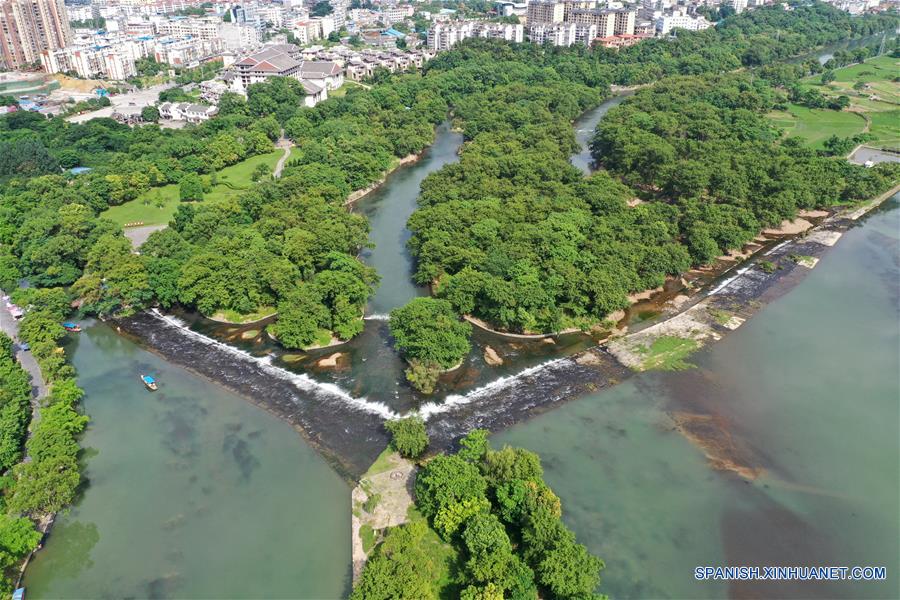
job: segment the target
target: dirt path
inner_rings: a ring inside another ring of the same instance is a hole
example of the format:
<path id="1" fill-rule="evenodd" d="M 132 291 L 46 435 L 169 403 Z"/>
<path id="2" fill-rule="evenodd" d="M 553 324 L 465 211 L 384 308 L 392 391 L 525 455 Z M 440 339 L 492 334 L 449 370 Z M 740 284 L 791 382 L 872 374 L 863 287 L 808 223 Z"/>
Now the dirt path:
<path id="1" fill-rule="evenodd" d="M 273 173 L 273 178 L 280 178 L 284 166 L 291 153 L 291 150 L 293 146 L 293 142 L 284 136 L 284 131 L 282 130 L 281 136 L 276 143 L 276 148 L 280 148 L 284 149 L 284 155 L 278 160 Z"/>

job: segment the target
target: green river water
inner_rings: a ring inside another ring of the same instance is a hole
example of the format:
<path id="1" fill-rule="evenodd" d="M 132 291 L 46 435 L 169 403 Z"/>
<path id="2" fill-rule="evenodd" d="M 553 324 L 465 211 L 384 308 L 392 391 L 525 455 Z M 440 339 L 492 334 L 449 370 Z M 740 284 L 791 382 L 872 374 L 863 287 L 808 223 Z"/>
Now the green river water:
<path id="1" fill-rule="evenodd" d="M 617 598 L 798 597 L 897 598 L 900 557 L 900 335 L 897 328 L 900 309 L 900 211 L 896 196 L 890 206 L 869 217 L 864 226 L 851 230 L 800 285 L 762 310 L 735 333 L 694 357 L 697 368 L 681 373 L 643 373 L 609 390 L 583 398 L 494 436 L 494 443 L 524 446 L 541 454 L 548 483 L 562 497 L 567 524 L 607 563 L 602 591 Z M 693 580 L 693 569 L 701 565 L 730 565 L 783 565 L 886 566 L 889 580 L 881 583 L 784 584 L 734 586 Z M 701 451 L 674 429 L 669 414 L 683 412 L 718 416 L 735 446 L 765 473 L 751 484 L 731 473 L 712 469 Z"/>
<path id="2" fill-rule="evenodd" d="M 38 553 L 26 573 L 28 598 L 259 598 L 337 598 L 349 588 L 350 507 L 348 486 L 290 426 L 240 398 L 149 353 L 102 324 L 94 324 L 78 336 L 70 351 L 86 394 L 83 404 L 92 421 L 82 443 L 86 450 L 88 486 L 81 500 L 56 522 L 44 550 Z M 154 373 L 163 384 L 158 392 L 150 393 L 139 382 L 140 373 Z"/>
<path id="3" fill-rule="evenodd" d="M 807 597 L 897 598 L 900 447 L 898 296 L 900 210 L 896 200 L 847 234 L 798 287 L 766 307 L 730 337 L 693 357 L 697 368 L 685 372 L 642 374 L 602 393 L 581 398 L 494 436 L 494 444 L 522 445 L 541 453 L 548 481 L 563 500 L 566 520 L 584 543 L 607 561 L 602 591 L 616 598 Z M 84 439 L 89 484 L 80 502 L 58 521 L 47 544 L 27 572 L 28 597 L 279 597 L 334 598 L 346 593 L 349 561 L 349 489 L 290 427 L 225 391 L 161 360 L 98 323 L 77 338 L 72 351 L 92 423 Z M 888 583 L 736 587 L 693 580 L 695 565 L 884 565 L 890 570 Z M 763 474 L 753 483 L 709 465 L 703 451 L 674 429 L 670 414 L 680 412 L 718 415 L 735 444 Z M 156 372 L 166 384 L 157 394 L 146 393 L 137 378 L 144 371 Z"/>

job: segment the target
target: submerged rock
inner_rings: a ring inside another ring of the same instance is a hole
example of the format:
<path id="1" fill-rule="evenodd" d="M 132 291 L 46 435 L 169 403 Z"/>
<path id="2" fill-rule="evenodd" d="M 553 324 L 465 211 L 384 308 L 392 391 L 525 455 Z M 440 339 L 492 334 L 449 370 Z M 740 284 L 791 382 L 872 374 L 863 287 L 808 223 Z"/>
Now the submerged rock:
<path id="1" fill-rule="evenodd" d="M 487 364 L 491 366 L 501 366 L 504 362 L 498 353 L 490 346 L 486 346 L 484 350 L 484 359 Z"/>
<path id="2" fill-rule="evenodd" d="M 338 366 L 338 361 L 343 355 L 343 353 L 337 352 L 332 354 L 317 361 L 316 364 L 317 366 L 322 367 L 333 368 Z"/>

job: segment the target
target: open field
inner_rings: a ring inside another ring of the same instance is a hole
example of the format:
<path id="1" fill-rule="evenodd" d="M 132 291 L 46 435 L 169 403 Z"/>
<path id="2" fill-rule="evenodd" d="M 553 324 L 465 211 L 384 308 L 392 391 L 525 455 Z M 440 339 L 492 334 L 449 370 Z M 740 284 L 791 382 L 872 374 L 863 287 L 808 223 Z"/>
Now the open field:
<path id="1" fill-rule="evenodd" d="M 267 165 L 271 174 L 279 158 L 283 155 L 283 150 L 277 150 L 270 153 L 254 156 L 246 160 L 218 171 L 217 176 L 218 184 L 212 187 L 209 193 L 204 195 L 204 200 L 218 200 L 236 196 L 253 185 L 251 178 L 254 169 L 261 164 Z M 204 182 L 209 183 L 210 178 L 204 175 Z"/>
<path id="2" fill-rule="evenodd" d="M 146 225 L 166 224 L 172 219 L 180 203 L 178 184 L 171 184 L 149 190 L 134 200 L 110 208 L 101 215 L 121 225 L 140 222 Z M 223 169 L 216 174 L 219 183 L 211 188 L 210 192 L 204 195 L 204 200 L 218 200 L 236 196 L 253 185 L 251 178 L 254 169 L 260 164 L 265 164 L 272 170 L 284 151 L 278 150 L 273 152 L 252 157 L 244 161 Z M 204 175 L 204 182 L 208 184 L 211 177 Z"/>
<path id="3" fill-rule="evenodd" d="M 861 115 L 853 112 L 824 109 L 812 109 L 794 104 L 790 104 L 787 111 L 778 111 L 770 113 L 769 117 L 778 126 L 785 130 L 787 136 L 801 136 L 817 149 L 823 148 L 824 141 L 832 135 L 837 135 L 841 137 L 849 137 L 863 132 L 865 128 L 865 118 Z"/>
<path id="4" fill-rule="evenodd" d="M 850 100 L 849 110 L 811 109 L 791 103 L 786 111 L 776 111 L 769 115 L 774 123 L 785 130 L 786 135 L 804 137 L 814 148 L 821 149 L 824 141 L 832 135 L 847 137 L 867 132 L 875 137 L 867 145 L 880 148 L 900 148 L 900 82 L 894 81 L 900 74 L 900 60 L 887 56 L 879 56 L 862 63 L 834 70 L 835 80 L 827 84 L 821 84 L 821 75 L 814 75 L 803 79 L 802 86 L 813 89 L 829 97 L 847 96 Z M 864 89 L 853 89 L 860 84 L 865 84 Z"/>

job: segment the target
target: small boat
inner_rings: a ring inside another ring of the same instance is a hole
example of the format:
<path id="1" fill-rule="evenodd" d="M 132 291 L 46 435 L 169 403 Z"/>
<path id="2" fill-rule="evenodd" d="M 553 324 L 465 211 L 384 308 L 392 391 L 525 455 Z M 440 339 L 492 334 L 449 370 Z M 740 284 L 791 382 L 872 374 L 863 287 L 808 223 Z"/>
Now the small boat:
<path id="1" fill-rule="evenodd" d="M 81 328 L 78 324 L 69 322 L 67 322 L 62 324 L 62 325 L 66 331 L 73 332 L 81 332 Z"/>
<path id="2" fill-rule="evenodd" d="M 145 386 L 151 391 L 155 391 L 159 388 L 154 378 L 148 375 L 143 375 L 143 373 L 140 377 Z"/>

